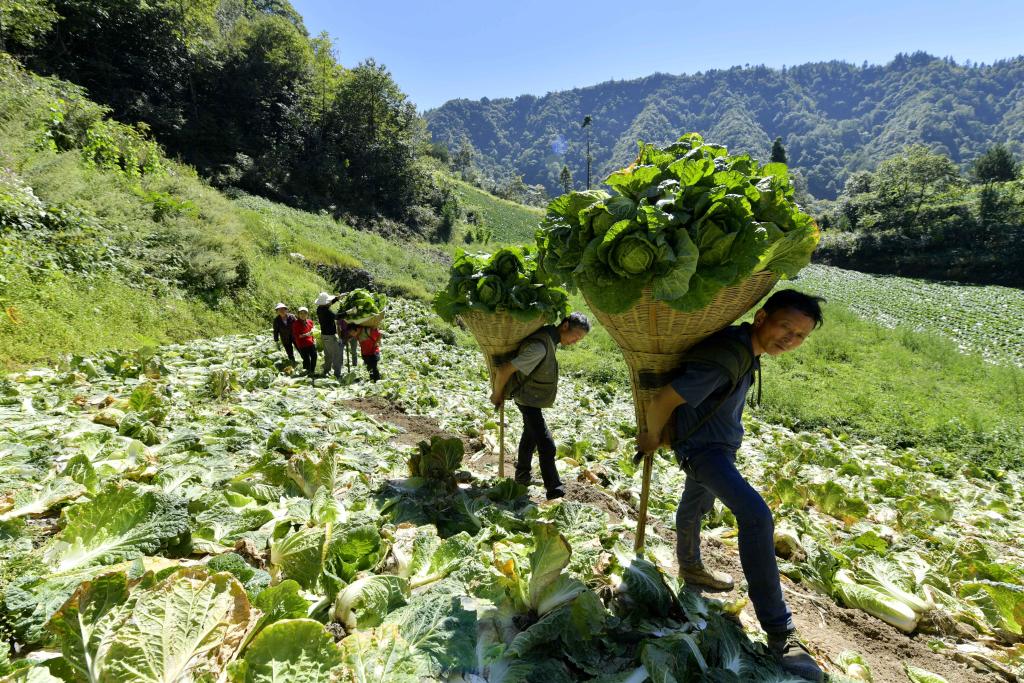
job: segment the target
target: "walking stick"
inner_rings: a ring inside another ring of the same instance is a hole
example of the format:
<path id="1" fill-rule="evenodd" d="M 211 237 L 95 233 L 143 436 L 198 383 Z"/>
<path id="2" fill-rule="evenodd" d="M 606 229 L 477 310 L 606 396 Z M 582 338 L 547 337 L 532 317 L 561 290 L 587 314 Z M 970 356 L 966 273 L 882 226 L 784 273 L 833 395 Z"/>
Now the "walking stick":
<path id="1" fill-rule="evenodd" d="M 505 423 L 504 402 L 502 402 L 499 407 L 499 453 L 498 474 L 499 478 L 504 478 L 505 440 Z"/>
<path id="2" fill-rule="evenodd" d="M 643 475 L 640 502 L 634 548 L 636 557 L 642 559 L 644 550 L 647 512 L 653 466 L 654 452 L 644 455 L 638 452 L 637 456 L 643 458 Z"/>

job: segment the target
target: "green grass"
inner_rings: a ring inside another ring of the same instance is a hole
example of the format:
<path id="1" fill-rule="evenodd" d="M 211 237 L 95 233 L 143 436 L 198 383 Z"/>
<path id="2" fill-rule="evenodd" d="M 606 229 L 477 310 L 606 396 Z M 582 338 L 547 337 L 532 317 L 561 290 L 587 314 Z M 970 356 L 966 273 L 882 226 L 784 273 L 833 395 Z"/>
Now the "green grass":
<path id="1" fill-rule="evenodd" d="M 826 427 L 866 438 L 877 438 L 890 446 L 913 446 L 944 451 L 978 462 L 1003 466 L 1015 464 L 1024 446 L 1024 369 L 992 365 L 977 355 L 960 353 L 954 343 L 935 333 L 922 333 L 903 327 L 891 330 L 866 320 L 841 305 L 827 305 L 825 325 L 811 335 L 799 350 L 763 362 L 765 417 L 800 428 Z"/>
<path id="2" fill-rule="evenodd" d="M 134 178 L 90 166 L 76 147 L 60 152 L 37 143 L 58 97 L 69 103 L 66 127 L 83 129 L 100 116 L 98 108 L 65 83 L 38 78 L 3 60 L 0 64 L 0 252 L 0 368 L 8 370 L 49 362 L 64 354 L 123 349 L 268 328 L 274 302 L 285 301 L 295 306 L 309 303 L 330 285 L 309 266 L 316 264 L 367 268 L 381 284 L 411 297 L 426 298 L 443 282 L 451 248 L 415 243 L 391 244 L 376 234 L 360 232 L 324 216 L 295 211 L 257 198 L 230 199 L 206 185 L 191 169 L 164 159 L 165 172 Z M 38 221 L 37 201 L 50 209 L 69 207 L 86 218 L 86 228 L 64 223 L 55 232 Z M 61 249 L 78 256 L 74 270 L 53 262 Z M 306 260 L 290 256 L 300 252 Z"/>
<path id="3" fill-rule="evenodd" d="M 491 232 L 491 242 L 501 244 L 532 244 L 537 226 L 545 213 L 540 209 L 526 206 L 494 196 L 461 180 L 454 180 L 463 203 L 464 211 L 474 211 L 483 218 L 483 227 Z"/>

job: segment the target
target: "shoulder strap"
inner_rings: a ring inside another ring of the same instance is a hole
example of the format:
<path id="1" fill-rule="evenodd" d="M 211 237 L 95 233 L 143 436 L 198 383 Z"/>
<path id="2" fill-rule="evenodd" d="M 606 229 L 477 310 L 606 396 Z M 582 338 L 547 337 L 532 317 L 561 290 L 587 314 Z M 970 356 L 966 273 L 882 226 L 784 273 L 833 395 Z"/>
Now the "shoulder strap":
<path id="1" fill-rule="evenodd" d="M 749 371 L 753 364 L 753 354 L 744 342 L 731 335 L 716 335 L 703 341 L 687 352 L 683 358 L 683 362 L 701 362 L 714 365 L 724 370 L 734 388 Z"/>

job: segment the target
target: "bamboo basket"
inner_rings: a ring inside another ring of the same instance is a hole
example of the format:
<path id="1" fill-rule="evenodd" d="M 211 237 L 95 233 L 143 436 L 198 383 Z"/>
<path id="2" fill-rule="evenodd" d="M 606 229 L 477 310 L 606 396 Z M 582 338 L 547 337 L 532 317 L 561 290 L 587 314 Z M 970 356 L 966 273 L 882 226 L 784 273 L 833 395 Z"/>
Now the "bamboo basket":
<path id="1" fill-rule="evenodd" d="M 382 312 L 356 320 L 348 321 L 354 324 L 374 328 L 378 328 L 383 324 L 384 318 L 384 312 Z"/>
<path id="2" fill-rule="evenodd" d="M 529 321 L 521 321 L 504 312 L 485 313 L 475 310 L 460 314 L 460 318 L 473 335 L 483 352 L 488 369 L 491 388 L 494 386 L 496 368 L 511 358 L 523 340 L 541 328 L 545 323 L 544 315 L 540 315 Z M 505 446 L 504 441 L 505 422 L 504 415 L 504 403 L 499 409 L 499 477 L 504 477 Z"/>
<path id="3" fill-rule="evenodd" d="M 670 379 L 670 373 L 676 369 L 688 349 L 717 331 L 733 323 L 769 292 L 780 277 L 768 271 L 762 271 L 733 286 L 722 289 L 705 308 L 692 312 L 680 312 L 653 298 L 651 287 L 646 287 L 637 303 L 621 314 L 608 314 L 595 307 L 585 291 L 582 292 L 595 316 L 608 331 L 622 352 L 629 370 L 638 431 L 646 426 L 646 407 L 650 400 Z M 638 557 L 643 551 L 647 504 L 653 457 L 649 454 L 644 460 L 643 484 L 635 547 Z"/>
<path id="4" fill-rule="evenodd" d="M 470 331 L 483 351 L 493 388 L 495 368 L 510 359 L 510 354 L 517 350 L 523 339 L 540 329 L 545 323 L 544 315 L 540 315 L 529 321 L 521 321 L 504 312 L 487 313 L 473 310 L 459 316 Z"/>

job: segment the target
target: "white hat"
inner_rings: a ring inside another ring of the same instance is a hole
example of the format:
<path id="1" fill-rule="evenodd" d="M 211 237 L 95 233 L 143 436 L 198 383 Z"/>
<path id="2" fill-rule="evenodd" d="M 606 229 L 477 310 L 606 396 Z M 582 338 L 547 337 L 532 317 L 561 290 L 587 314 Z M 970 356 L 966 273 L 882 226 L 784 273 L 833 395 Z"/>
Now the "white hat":
<path id="1" fill-rule="evenodd" d="M 275 310 L 283 309 L 287 309 L 288 308 L 286 304 L 282 303 L 278 303 L 275 307 Z"/>
<path id="2" fill-rule="evenodd" d="M 325 292 L 321 292 L 314 303 L 314 305 L 319 306 L 325 305 L 332 302 L 335 297 Z"/>
<path id="3" fill-rule="evenodd" d="M 298 312 L 309 312 L 308 308 L 304 306 L 298 308 Z"/>

